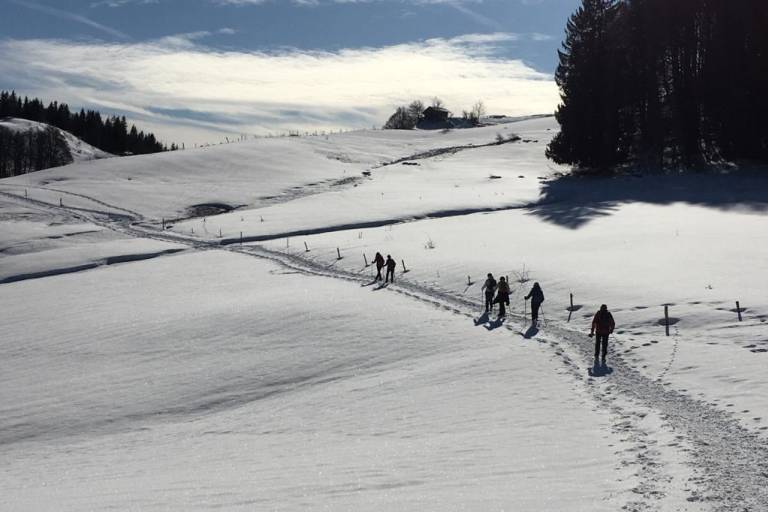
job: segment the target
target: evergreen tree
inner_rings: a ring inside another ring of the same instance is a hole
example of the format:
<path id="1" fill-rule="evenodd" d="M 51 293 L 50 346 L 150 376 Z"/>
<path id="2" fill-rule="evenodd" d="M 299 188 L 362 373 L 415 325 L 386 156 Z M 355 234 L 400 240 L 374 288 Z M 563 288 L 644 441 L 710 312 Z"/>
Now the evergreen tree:
<path id="1" fill-rule="evenodd" d="M 0 117 L 16 117 L 48 124 L 69 132 L 88 143 L 107 152 L 118 155 L 155 153 L 166 150 L 165 146 L 154 138 L 139 133 L 135 126 L 129 127 L 125 117 L 114 116 L 103 118 L 99 112 L 82 109 L 73 115 L 70 111 L 68 105 L 54 101 L 45 106 L 43 102 L 36 98 L 21 98 L 13 91 L 0 91 Z M 16 141 L 12 147 L 27 148 L 29 143 Z M 9 155 L 8 140 L 3 139 L 5 155 Z M 19 162 L 19 168 L 26 167 Z M 129 137 L 129 132 L 134 135 Z M 33 145 L 38 143 L 33 141 Z"/>
<path id="2" fill-rule="evenodd" d="M 547 149 L 547 155 L 555 161 L 587 168 L 607 168 L 626 162 L 656 167 L 695 168 L 725 160 L 768 160 L 768 94 L 768 3 L 763 0 L 741 0 L 737 2 L 718 2 L 701 0 L 583 0 L 582 5 L 569 21 L 556 78 L 561 90 L 562 102 L 556 114 L 562 129 Z"/>
<path id="3" fill-rule="evenodd" d="M 618 162 L 618 120 L 615 88 L 617 84 L 612 69 L 616 62 L 610 28 L 617 11 L 617 5 L 614 0 L 585 0 L 575 14 L 569 19 L 566 30 L 566 38 L 559 53 L 560 62 L 555 77 L 561 92 L 562 104 L 557 108 L 556 117 L 562 127 L 547 149 L 547 156 L 559 163 L 567 163 L 586 168 L 603 168 Z"/>

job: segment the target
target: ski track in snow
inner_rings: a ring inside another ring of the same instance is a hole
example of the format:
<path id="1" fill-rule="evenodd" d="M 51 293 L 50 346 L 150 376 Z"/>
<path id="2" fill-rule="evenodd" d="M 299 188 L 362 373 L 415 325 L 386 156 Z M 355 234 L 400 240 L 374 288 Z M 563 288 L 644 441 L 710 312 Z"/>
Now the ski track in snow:
<path id="1" fill-rule="evenodd" d="M 662 380 L 674 363 L 675 353 L 656 380 L 635 369 L 615 351 L 616 343 L 611 344 L 609 355 L 611 370 L 608 374 L 584 375 L 593 356 L 593 344 L 584 342 L 584 334 L 570 329 L 562 324 L 547 323 L 545 334 L 534 336 L 539 342 L 548 344 L 568 372 L 590 392 L 597 403 L 609 410 L 615 418 L 614 430 L 624 435 L 632 446 L 629 453 L 621 454 L 621 465 L 637 466 L 639 485 L 631 490 L 639 497 L 623 506 L 623 510 L 638 512 L 654 509 L 665 496 L 664 483 L 672 479 L 666 474 L 654 434 L 640 424 L 649 412 L 661 417 L 665 435 L 676 440 L 666 445 L 682 451 L 694 470 L 695 477 L 686 489 L 689 502 L 719 511 L 768 511 L 768 447 L 758 435 L 744 427 L 728 413 L 672 389 Z M 79 197 L 112 211 L 102 211 L 61 206 L 1 191 L 0 195 L 104 227 L 129 236 L 187 245 L 191 250 L 223 250 L 267 260 L 291 271 L 370 285 L 368 276 L 343 270 L 307 259 L 299 255 L 273 251 L 262 247 L 211 242 L 136 224 L 145 219 L 140 214 L 81 194 L 38 187 L 42 189 Z M 483 304 L 456 293 L 401 279 L 386 289 L 453 313 L 475 319 Z M 523 316 L 510 311 L 508 318 L 515 322 L 501 325 L 512 333 L 525 336 L 519 328 L 528 324 Z"/>

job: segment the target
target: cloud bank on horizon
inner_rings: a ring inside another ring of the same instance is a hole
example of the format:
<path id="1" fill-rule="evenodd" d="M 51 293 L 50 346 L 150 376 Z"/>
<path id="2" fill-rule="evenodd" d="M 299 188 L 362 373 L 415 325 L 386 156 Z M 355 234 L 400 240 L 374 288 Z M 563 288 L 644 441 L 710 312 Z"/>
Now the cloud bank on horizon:
<path id="1" fill-rule="evenodd" d="M 0 41 L 0 88 L 15 88 L 22 94 L 70 103 L 70 107 L 96 108 L 109 113 L 125 114 L 131 121 L 169 141 L 192 143 L 217 142 L 226 135 L 280 133 L 290 130 L 315 131 L 363 128 L 382 125 L 395 107 L 417 98 L 427 102 L 436 95 L 457 113 L 479 100 L 484 101 L 491 113 L 518 115 L 553 112 L 560 98 L 550 73 L 539 71 L 510 54 L 509 47 L 538 44 L 551 39 L 548 34 L 503 32 L 467 33 L 450 37 L 436 37 L 385 45 L 328 49 L 272 48 L 264 50 L 206 44 L 213 39 L 231 37 L 240 31 L 235 29 L 202 30 L 140 41 L 130 39 L 117 29 L 66 12 L 68 18 L 101 30 L 102 35 L 114 32 L 111 42 L 92 38 L 7 38 Z M 110 0 L 92 3 L 107 7 L 157 3 L 164 0 Z M 261 0 L 216 0 L 220 3 L 259 4 Z M 56 16 L 44 5 L 29 8 Z M 415 3 L 455 3 L 438 0 L 419 0 Z M 10 0 L 17 4 L 33 4 L 25 0 Z M 356 3 L 360 0 L 345 0 L 341 3 Z"/>

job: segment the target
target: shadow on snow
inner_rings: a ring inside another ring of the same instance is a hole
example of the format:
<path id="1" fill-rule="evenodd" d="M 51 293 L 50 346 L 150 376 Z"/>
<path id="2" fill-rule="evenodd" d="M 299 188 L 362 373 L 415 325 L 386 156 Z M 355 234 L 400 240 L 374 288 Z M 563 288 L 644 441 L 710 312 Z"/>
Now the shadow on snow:
<path id="1" fill-rule="evenodd" d="M 667 205 L 680 202 L 692 205 L 723 209 L 742 208 L 749 211 L 768 212 L 768 172 L 748 171 L 735 171 L 727 173 L 704 172 L 669 175 L 660 174 L 630 175 L 611 177 L 579 176 L 569 175 L 544 183 L 540 200 L 527 208 L 530 214 L 552 223 L 576 230 L 594 219 L 611 215 L 623 204 L 637 202 L 661 205 Z"/>

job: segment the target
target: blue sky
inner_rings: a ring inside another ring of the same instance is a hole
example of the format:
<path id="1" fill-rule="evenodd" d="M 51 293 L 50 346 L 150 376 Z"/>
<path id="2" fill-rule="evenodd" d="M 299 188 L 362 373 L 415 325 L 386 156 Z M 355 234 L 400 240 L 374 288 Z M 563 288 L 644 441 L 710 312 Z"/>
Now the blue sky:
<path id="1" fill-rule="evenodd" d="M 279 132 L 290 129 L 348 129 L 380 125 L 396 104 L 440 95 L 455 112 L 467 108 L 481 98 L 492 112 L 516 114 L 553 110 L 558 98 L 551 79 L 565 22 L 580 1 L 574 0 L 0 0 L 0 89 L 16 88 L 19 92 L 121 114 L 156 131 L 163 139 L 190 143 L 219 140 L 226 134 Z"/>

